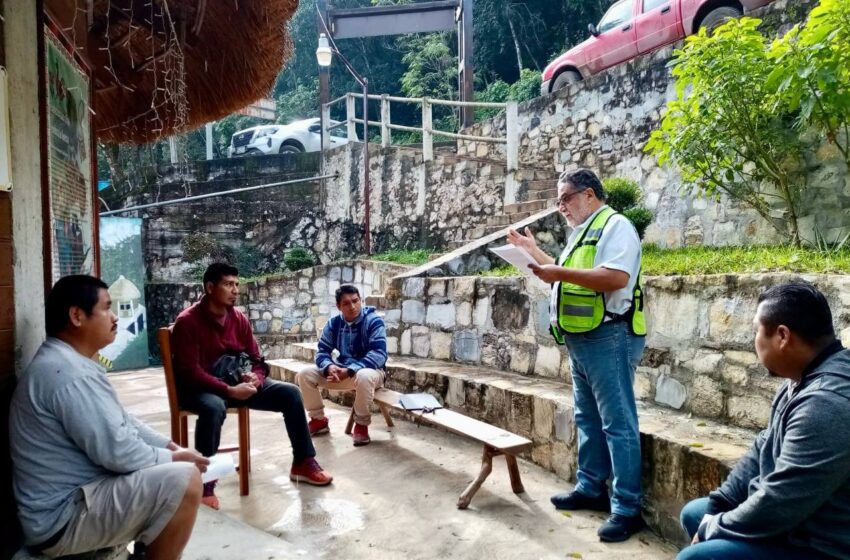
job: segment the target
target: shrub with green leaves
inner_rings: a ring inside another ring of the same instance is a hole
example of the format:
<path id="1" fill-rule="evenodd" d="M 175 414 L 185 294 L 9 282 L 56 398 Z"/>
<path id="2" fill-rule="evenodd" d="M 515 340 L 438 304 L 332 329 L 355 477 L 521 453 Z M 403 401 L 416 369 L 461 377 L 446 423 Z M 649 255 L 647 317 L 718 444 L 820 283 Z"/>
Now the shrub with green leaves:
<path id="1" fill-rule="evenodd" d="M 648 226 L 652 221 L 654 216 L 650 210 L 640 205 L 642 198 L 642 192 L 638 183 L 628 179 L 616 177 L 604 179 L 603 184 L 607 197 L 606 202 L 611 208 L 627 217 L 634 225 L 640 238 L 642 239 Z"/>
<path id="2" fill-rule="evenodd" d="M 284 255 L 283 262 L 287 269 L 291 271 L 296 271 L 313 266 L 315 261 L 312 254 L 306 249 L 302 247 L 294 247 L 287 250 Z"/>
<path id="3" fill-rule="evenodd" d="M 640 238 L 643 239 L 646 230 L 654 218 L 652 212 L 647 208 L 640 206 L 636 206 L 634 207 L 628 208 L 622 212 L 624 216 L 630 220 L 634 226 Z"/>
<path id="4" fill-rule="evenodd" d="M 634 181 L 617 177 L 614 177 L 603 180 L 603 184 L 607 197 L 607 204 L 612 208 L 618 212 L 623 212 L 627 209 L 637 205 L 642 200 L 642 195 L 639 184 Z"/>

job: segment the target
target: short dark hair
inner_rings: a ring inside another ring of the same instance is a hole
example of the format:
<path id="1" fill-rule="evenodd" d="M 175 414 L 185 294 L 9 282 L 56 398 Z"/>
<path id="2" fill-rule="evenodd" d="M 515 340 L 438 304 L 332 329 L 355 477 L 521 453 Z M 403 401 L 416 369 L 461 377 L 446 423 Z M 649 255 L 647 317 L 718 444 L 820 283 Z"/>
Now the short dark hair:
<path id="1" fill-rule="evenodd" d="M 335 294 L 336 303 L 339 304 L 344 294 L 355 294 L 360 296 L 358 288 L 352 284 L 342 284 L 336 289 Z"/>
<path id="2" fill-rule="evenodd" d="M 784 325 L 802 339 L 812 345 L 820 345 L 831 342 L 835 337 L 832 314 L 825 296 L 818 289 L 808 282 L 800 281 L 773 286 L 764 291 L 757 300 L 761 307 L 759 319 L 768 334 L 773 334 L 780 325 Z"/>
<path id="3" fill-rule="evenodd" d="M 221 262 L 217 262 L 209 265 L 205 271 L 203 277 L 203 286 L 205 290 L 207 282 L 211 282 L 215 285 L 219 283 L 224 276 L 238 276 L 239 274 L 238 269 L 235 267 L 226 263 Z"/>
<path id="4" fill-rule="evenodd" d="M 568 184 L 572 186 L 576 192 L 592 189 L 596 198 L 601 201 L 605 201 L 607 197 L 602 184 L 597 175 L 592 171 L 588 169 L 579 169 L 572 171 L 566 171 L 561 174 L 558 180 L 558 184 Z"/>
<path id="5" fill-rule="evenodd" d="M 108 289 L 107 285 L 101 280 L 95 277 L 87 275 L 72 275 L 60 278 L 54 285 L 46 298 L 45 311 L 46 332 L 48 336 L 55 337 L 62 333 L 68 326 L 69 320 L 69 312 L 72 307 L 79 307 L 89 317 L 94 307 L 99 302 L 99 289 Z"/>

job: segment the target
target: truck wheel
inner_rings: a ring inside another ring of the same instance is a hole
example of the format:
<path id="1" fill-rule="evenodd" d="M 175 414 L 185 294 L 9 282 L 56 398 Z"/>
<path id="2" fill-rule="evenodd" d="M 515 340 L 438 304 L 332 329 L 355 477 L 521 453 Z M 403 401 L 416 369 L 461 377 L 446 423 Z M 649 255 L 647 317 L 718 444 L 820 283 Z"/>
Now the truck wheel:
<path id="1" fill-rule="evenodd" d="M 723 6 L 715 9 L 710 12 L 703 18 L 698 27 L 699 28 L 706 28 L 708 34 L 711 35 L 715 29 L 726 22 L 731 19 L 740 17 L 742 15 L 742 11 L 735 7 Z"/>
<path id="2" fill-rule="evenodd" d="M 582 79 L 581 75 L 577 72 L 573 70 L 565 70 L 556 76 L 552 86 L 551 93 L 561 89 L 569 84 L 581 81 Z"/>
<path id="3" fill-rule="evenodd" d="M 304 150 L 299 149 L 299 147 L 295 145 L 291 144 L 282 144 L 279 149 L 279 154 L 295 154 L 300 153 Z"/>

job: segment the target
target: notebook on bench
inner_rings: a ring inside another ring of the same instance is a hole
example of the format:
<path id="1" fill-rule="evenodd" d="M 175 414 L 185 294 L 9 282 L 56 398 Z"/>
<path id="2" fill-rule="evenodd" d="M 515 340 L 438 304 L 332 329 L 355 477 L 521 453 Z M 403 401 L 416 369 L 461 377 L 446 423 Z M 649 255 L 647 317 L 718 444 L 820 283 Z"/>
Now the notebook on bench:
<path id="1" fill-rule="evenodd" d="M 407 411 L 432 411 L 443 407 L 435 397 L 430 394 L 424 393 L 415 393 L 411 394 L 404 394 L 399 399 L 399 405 Z"/>

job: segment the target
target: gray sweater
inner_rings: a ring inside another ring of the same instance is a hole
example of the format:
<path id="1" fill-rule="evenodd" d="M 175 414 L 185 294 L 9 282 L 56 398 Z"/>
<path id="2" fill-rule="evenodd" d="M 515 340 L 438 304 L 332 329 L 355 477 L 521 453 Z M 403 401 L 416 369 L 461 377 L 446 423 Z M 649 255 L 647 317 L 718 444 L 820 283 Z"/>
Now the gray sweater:
<path id="1" fill-rule="evenodd" d="M 833 557 L 850 559 L 850 352 L 836 343 L 817 357 L 798 385 L 788 381 L 779 391 L 773 403 L 768 427 L 759 434 L 750 450 L 738 463 L 720 488 L 710 494 L 709 513 L 717 514 L 700 528 L 702 538 L 748 540 L 771 538 L 787 538 L 790 543 L 815 549 Z"/>
<path id="2" fill-rule="evenodd" d="M 11 403 L 9 428 L 13 466 L 13 484 L 19 515 L 28 545 L 40 544 L 64 527 L 71 517 L 73 500 L 79 490 L 110 475 L 133 472 L 143 468 L 171 461 L 171 452 L 165 448 L 171 440 L 159 434 L 125 411 L 100 365 L 76 352 L 72 347 L 59 339 L 48 338 L 42 345 L 31 363 L 20 378 Z"/>

